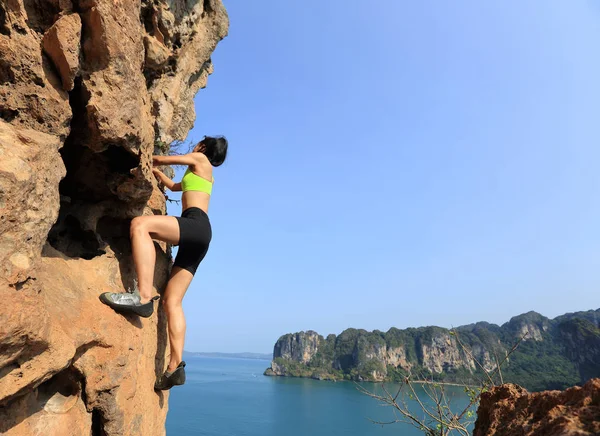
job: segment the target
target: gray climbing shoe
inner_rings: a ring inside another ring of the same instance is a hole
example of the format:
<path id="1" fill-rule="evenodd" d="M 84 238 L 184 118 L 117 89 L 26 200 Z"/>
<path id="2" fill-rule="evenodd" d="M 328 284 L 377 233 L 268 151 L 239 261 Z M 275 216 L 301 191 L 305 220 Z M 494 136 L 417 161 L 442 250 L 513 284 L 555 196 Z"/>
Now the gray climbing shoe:
<path id="1" fill-rule="evenodd" d="M 142 317 L 150 317 L 153 313 L 154 309 L 153 302 L 160 297 L 157 296 L 153 297 L 148 303 L 142 304 L 140 302 L 140 298 L 138 294 L 130 293 L 107 293 L 100 294 L 100 300 L 105 304 L 109 306 L 119 313 L 133 313 Z"/>
<path id="2" fill-rule="evenodd" d="M 186 382 L 185 368 L 184 370 L 186 364 L 183 360 L 173 372 L 166 371 L 159 379 L 157 379 L 155 384 L 154 389 L 159 390 L 168 390 L 172 387 L 178 385 L 182 385 Z"/>

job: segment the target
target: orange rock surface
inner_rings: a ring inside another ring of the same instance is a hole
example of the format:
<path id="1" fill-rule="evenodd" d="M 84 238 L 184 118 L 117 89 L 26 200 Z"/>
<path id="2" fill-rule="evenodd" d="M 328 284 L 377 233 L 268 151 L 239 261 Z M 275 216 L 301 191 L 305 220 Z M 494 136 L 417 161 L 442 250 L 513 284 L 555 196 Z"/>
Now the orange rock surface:
<path id="1" fill-rule="evenodd" d="M 185 138 L 195 119 L 193 98 L 212 71 L 210 55 L 228 30 L 228 18 L 221 1 L 149 0 L 9 0 L 0 2 L 0 435 L 163 435 L 169 394 L 152 390 L 156 375 L 163 371 L 168 347 L 164 314 L 161 308 L 149 319 L 119 315 L 97 300 L 101 292 L 123 292 L 136 286 L 129 241 L 129 223 L 134 216 L 166 213 L 165 200 L 151 173 L 151 155 L 160 151 L 156 146 Z M 155 293 L 162 293 L 171 265 L 169 246 L 156 243 Z"/>
<path id="2" fill-rule="evenodd" d="M 582 387 L 575 387 L 562 391 L 550 391 L 531 393 L 519 386 L 508 384 L 497 387 L 482 395 L 473 436 L 595 436 L 600 435 L 600 379 L 592 379 Z"/>

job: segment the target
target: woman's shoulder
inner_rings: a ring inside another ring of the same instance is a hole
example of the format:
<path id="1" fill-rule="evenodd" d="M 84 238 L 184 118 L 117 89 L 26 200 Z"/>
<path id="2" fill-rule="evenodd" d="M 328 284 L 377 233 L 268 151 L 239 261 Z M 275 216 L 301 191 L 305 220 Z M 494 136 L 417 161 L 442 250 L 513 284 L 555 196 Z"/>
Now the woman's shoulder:
<path id="1" fill-rule="evenodd" d="M 212 165 L 206 156 L 200 153 L 191 153 L 194 154 L 198 154 L 202 156 L 196 159 L 195 164 L 188 166 L 188 171 L 192 172 L 204 178 L 210 179 L 212 176 L 212 172 L 213 168 Z"/>
<path id="2" fill-rule="evenodd" d="M 187 154 L 194 160 L 194 165 L 203 166 L 209 165 L 207 166 L 212 166 L 208 158 L 202 153 L 196 152 L 192 152 Z"/>
<path id="3" fill-rule="evenodd" d="M 199 153 L 192 152 L 185 155 L 190 161 L 188 165 L 188 170 L 194 172 L 199 170 L 205 168 L 207 160 L 203 154 Z"/>

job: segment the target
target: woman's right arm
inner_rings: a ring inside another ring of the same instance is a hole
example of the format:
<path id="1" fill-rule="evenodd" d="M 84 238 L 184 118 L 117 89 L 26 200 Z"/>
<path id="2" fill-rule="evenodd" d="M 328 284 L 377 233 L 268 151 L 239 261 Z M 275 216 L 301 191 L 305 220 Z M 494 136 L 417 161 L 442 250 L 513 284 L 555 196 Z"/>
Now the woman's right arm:
<path id="1" fill-rule="evenodd" d="M 181 191 L 181 183 L 176 183 L 165 175 L 159 170 L 155 168 L 152 169 L 153 173 L 158 180 L 167 188 L 172 191 Z"/>

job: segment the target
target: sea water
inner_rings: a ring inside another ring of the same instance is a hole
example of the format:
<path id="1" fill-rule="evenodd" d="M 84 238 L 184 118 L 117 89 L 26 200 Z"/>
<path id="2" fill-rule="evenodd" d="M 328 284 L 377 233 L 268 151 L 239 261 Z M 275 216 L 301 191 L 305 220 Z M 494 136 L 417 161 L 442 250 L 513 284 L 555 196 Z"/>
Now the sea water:
<path id="1" fill-rule="evenodd" d="M 358 390 L 355 383 L 264 376 L 263 372 L 271 362 L 261 360 L 193 357 L 186 360 L 187 384 L 171 389 L 166 427 L 168 436 L 302 436 L 306 435 L 385 436 L 389 435 L 418 436 L 424 434 L 407 424 L 399 423 L 383 426 L 374 424 L 370 421 L 393 421 L 396 417 L 391 408 L 382 406 L 376 401 Z M 461 388 L 448 387 L 448 394 L 452 399 L 453 408 L 463 406 L 469 401 Z M 365 383 L 361 386 L 373 391 L 379 389 L 377 384 Z M 415 412 L 421 414 L 417 405 L 408 398 L 408 402 Z M 389 384 L 389 389 L 393 390 L 395 386 Z"/>

